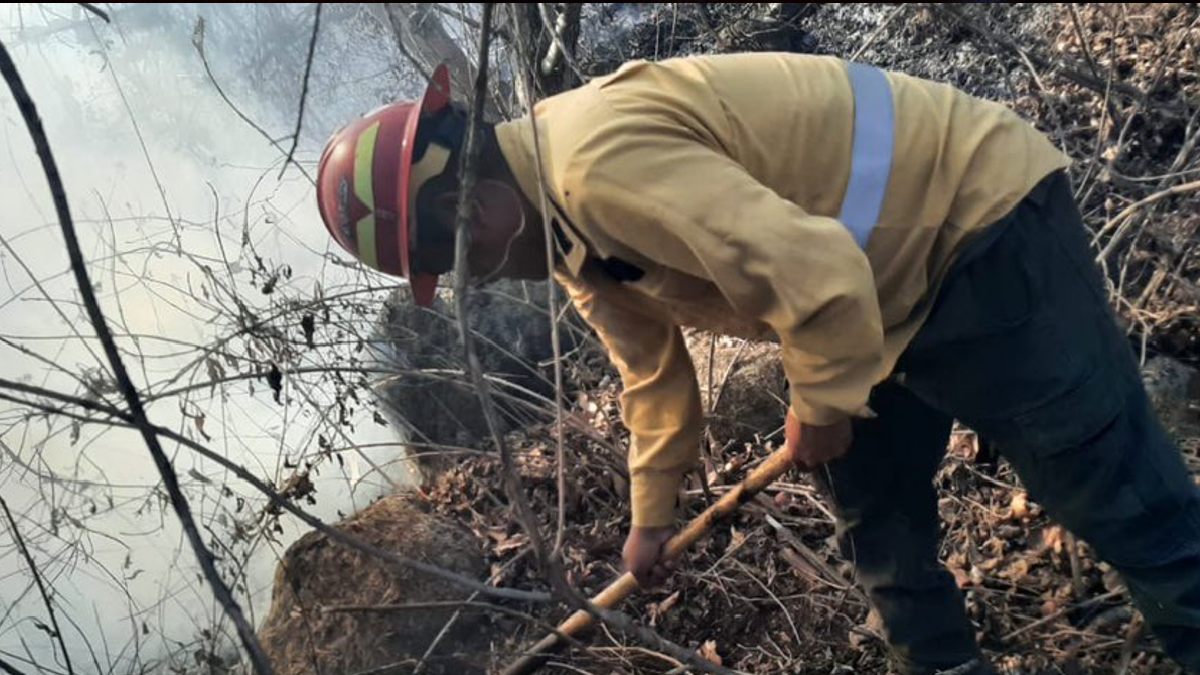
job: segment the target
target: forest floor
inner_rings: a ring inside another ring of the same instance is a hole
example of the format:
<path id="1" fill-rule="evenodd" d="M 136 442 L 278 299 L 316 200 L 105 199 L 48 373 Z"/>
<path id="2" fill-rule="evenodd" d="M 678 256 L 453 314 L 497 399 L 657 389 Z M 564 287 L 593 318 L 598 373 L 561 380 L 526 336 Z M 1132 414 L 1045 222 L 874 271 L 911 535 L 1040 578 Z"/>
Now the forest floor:
<path id="1" fill-rule="evenodd" d="M 855 588 L 853 567 L 838 554 L 831 513 L 808 477 L 797 472 L 772 486 L 764 498 L 746 506 L 687 555 L 665 587 L 637 595 L 622 608 L 664 635 L 734 669 L 756 673 L 888 673 L 886 651 L 861 592 Z M 979 444 L 975 434 L 962 430 L 954 434 L 946 460 L 935 479 L 943 528 L 942 558 L 963 591 L 982 646 L 1006 673 L 1173 673 L 1146 634 L 1116 575 L 1033 504 L 1006 463 L 978 462 Z M 571 434 L 568 439 L 567 500 L 564 556 L 570 581 L 591 595 L 619 575 L 621 546 L 627 526 L 627 489 L 609 440 L 618 441 L 615 386 L 590 395 L 584 406 L 597 435 Z M 528 540 L 505 507 L 497 460 L 475 457 L 444 473 L 423 496 L 429 507 L 466 525 L 486 549 L 495 585 L 547 589 L 528 551 Z M 681 664 L 646 649 L 634 639 L 604 632 L 592 636 L 591 646 L 557 658 L 561 672 L 617 673 L 670 671 Z M 553 432 L 548 427 L 511 436 L 529 500 L 544 532 L 554 532 L 557 511 Z M 732 486 L 773 448 L 770 443 L 751 443 L 713 456 L 707 482 L 713 496 Z M 545 633 L 546 627 L 496 616 L 495 634 L 512 637 L 493 647 L 492 664 L 500 665 Z M 694 479 L 685 513 L 695 516 L 711 501 Z M 562 611 L 544 610 L 535 614 L 549 624 L 562 619 Z M 1193 443 L 1187 455 L 1199 477 L 1200 458 Z"/>

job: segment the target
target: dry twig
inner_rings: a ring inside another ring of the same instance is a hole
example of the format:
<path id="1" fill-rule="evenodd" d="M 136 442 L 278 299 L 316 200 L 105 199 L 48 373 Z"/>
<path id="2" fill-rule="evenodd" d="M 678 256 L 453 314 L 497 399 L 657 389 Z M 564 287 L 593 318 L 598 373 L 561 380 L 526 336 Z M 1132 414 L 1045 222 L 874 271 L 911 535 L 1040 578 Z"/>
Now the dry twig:
<path id="1" fill-rule="evenodd" d="M 468 319 L 469 313 L 468 305 L 470 274 L 468 255 L 470 240 L 470 225 L 475 204 L 473 194 L 481 148 L 478 138 L 486 96 L 491 33 L 490 26 L 494 3 L 485 3 L 482 15 L 477 73 L 470 104 L 470 117 L 461 157 L 455 224 L 456 233 L 454 263 L 455 272 L 454 297 L 467 374 L 478 398 L 489 433 L 501 460 L 506 491 L 513 507 L 518 521 L 529 536 L 540 565 L 545 569 L 549 564 L 534 517 L 523 497 L 511 454 L 501 432 L 489 384 L 483 375 Z"/>
<path id="2" fill-rule="evenodd" d="M 553 546 L 551 555 L 558 555 L 562 548 L 566 516 L 565 498 L 566 494 L 562 362 L 557 294 L 557 289 L 552 280 L 547 283 L 548 293 L 547 305 L 551 329 L 551 337 L 554 363 L 555 455 L 556 460 L 557 502 L 558 512 Z M 545 178 L 534 101 L 533 73 L 527 73 L 522 80 L 525 86 L 525 94 L 530 104 L 528 110 L 529 121 L 534 142 L 534 153 L 539 189 L 539 206 L 543 230 L 547 272 L 552 275 L 555 268 L 556 258 L 548 201 L 545 189 Z M 529 50 L 522 25 L 515 25 L 518 50 Z M 510 7 L 510 16 L 517 16 L 515 8 Z"/>
<path id="3" fill-rule="evenodd" d="M 476 170 L 480 150 L 477 140 L 486 92 L 491 20 L 494 3 L 485 3 L 482 15 L 478 67 L 470 109 L 470 118 L 459 173 L 459 189 L 455 225 L 455 301 L 468 371 L 483 410 L 483 414 L 501 459 L 501 468 L 505 489 L 518 521 L 529 538 L 540 567 L 557 593 L 585 613 L 624 630 L 634 633 L 640 639 L 707 672 L 726 674 L 732 671 L 709 663 L 691 651 L 664 639 L 652 630 L 637 624 L 628 617 L 590 602 L 571 587 L 555 557 L 546 550 L 534 516 L 525 497 L 508 447 L 499 431 L 489 386 L 483 375 L 473 344 L 467 318 L 467 297 L 470 272 L 468 265 L 469 227 Z"/>

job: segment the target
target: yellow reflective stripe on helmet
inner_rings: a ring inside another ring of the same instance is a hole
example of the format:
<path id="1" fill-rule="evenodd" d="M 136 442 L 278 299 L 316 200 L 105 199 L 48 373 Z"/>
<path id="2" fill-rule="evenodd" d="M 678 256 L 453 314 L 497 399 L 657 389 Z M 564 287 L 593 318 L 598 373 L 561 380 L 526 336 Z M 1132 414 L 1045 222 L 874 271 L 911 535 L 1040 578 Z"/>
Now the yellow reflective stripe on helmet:
<path id="1" fill-rule="evenodd" d="M 375 269 L 379 268 L 376 246 L 376 221 L 373 213 L 359 220 L 357 224 L 357 230 L 358 252 L 360 260 L 365 264 Z"/>
<path id="2" fill-rule="evenodd" d="M 356 142 L 354 158 L 354 194 L 371 212 L 356 223 L 356 239 L 359 258 L 370 267 L 378 268 L 378 259 L 376 247 L 376 224 L 374 214 L 375 206 L 373 188 L 373 167 L 374 155 L 380 123 L 376 122 L 360 134 Z"/>

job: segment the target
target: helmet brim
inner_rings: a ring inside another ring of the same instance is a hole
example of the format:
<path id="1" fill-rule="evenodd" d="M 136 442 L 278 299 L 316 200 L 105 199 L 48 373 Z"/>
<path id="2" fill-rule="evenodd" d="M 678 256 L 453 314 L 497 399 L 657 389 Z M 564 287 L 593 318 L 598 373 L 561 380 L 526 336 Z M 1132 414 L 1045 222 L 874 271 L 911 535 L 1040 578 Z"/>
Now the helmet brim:
<path id="1" fill-rule="evenodd" d="M 435 70 L 422 96 L 416 103 L 417 114 L 411 114 L 406 123 L 402 146 L 398 210 L 400 229 L 400 256 L 402 272 L 412 283 L 415 297 L 421 297 L 417 292 L 419 276 L 433 281 L 422 281 L 421 286 L 429 300 L 424 306 L 432 301 L 433 290 L 436 286 L 437 276 L 424 273 L 413 273 L 412 256 L 415 240 L 415 220 L 409 206 L 414 202 L 409 198 L 414 188 L 411 181 L 413 154 L 421 123 L 450 105 L 450 84 L 448 67 L 441 63 Z"/>

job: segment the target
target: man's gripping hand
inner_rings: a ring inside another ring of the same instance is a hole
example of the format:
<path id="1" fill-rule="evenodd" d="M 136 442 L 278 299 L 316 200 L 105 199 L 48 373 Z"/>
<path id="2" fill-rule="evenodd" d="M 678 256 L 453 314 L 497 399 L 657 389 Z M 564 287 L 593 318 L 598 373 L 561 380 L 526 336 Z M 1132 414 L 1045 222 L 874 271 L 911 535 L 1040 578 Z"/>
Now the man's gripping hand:
<path id="1" fill-rule="evenodd" d="M 785 427 L 786 446 L 793 462 L 800 469 L 810 471 L 844 455 L 849 449 L 852 439 L 852 427 L 848 418 L 827 426 L 818 426 L 803 424 L 789 408 Z"/>
<path id="2" fill-rule="evenodd" d="M 674 563 L 662 560 L 665 544 L 674 533 L 674 528 L 669 526 L 661 527 L 641 527 L 633 526 L 630 531 L 623 548 L 623 559 L 626 569 L 633 574 L 642 588 L 649 588 L 662 584 L 674 569 Z"/>

